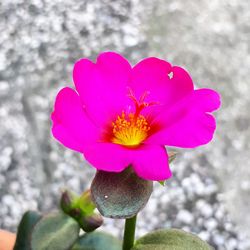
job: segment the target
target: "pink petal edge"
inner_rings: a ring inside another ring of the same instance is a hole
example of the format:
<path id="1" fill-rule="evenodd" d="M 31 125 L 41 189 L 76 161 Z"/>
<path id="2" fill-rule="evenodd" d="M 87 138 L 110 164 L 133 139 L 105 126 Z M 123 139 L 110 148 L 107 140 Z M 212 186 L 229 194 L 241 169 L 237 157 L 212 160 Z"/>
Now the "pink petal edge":
<path id="1" fill-rule="evenodd" d="M 216 128 L 216 123 L 214 117 L 208 113 L 219 108 L 220 104 L 220 97 L 217 92 L 210 89 L 201 89 L 193 91 L 193 93 L 185 98 L 174 106 L 167 109 L 155 118 L 154 123 L 158 127 L 155 132 L 144 142 L 148 144 L 156 144 L 188 148 L 193 148 L 207 143 L 212 140 L 214 132 Z"/>
<path id="2" fill-rule="evenodd" d="M 126 148 L 117 144 L 109 143 L 96 143 L 91 145 L 85 150 L 84 155 L 87 161 L 97 169 L 110 172 L 121 172 L 127 167 L 131 165 L 139 177 L 143 178 L 143 179 L 159 181 L 160 180 L 165 180 L 171 177 L 171 172 L 169 168 L 168 161 L 168 156 L 165 148 L 161 146 L 155 146 L 143 145 L 137 148 L 133 149 Z"/>
<path id="3" fill-rule="evenodd" d="M 127 85 L 131 72 L 131 67 L 128 61 L 120 55 L 114 52 L 104 52 L 99 55 L 96 64 L 87 59 L 81 59 L 74 65 L 73 76 L 74 82 L 83 104 L 85 106 L 89 116 L 101 127 L 105 126 L 111 123 L 115 117 L 121 113 L 127 105 L 130 100 L 127 97 Z"/>
<path id="4" fill-rule="evenodd" d="M 131 155 L 132 165 L 134 169 L 138 176 L 146 180 L 159 181 L 165 180 L 171 178 L 172 174 L 169 167 L 168 159 L 168 155 L 166 150 L 165 147 L 161 146 L 147 145 L 142 145 L 142 146 L 135 149 Z"/>
<path id="5" fill-rule="evenodd" d="M 52 128 L 52 132 L 53 136 L 65 146 L 77 151 L 82 152 L 84 151 L 84 147 L 90 143 L 92 143 L 98 139 L 99 135 L 99 131 L 89 119 L 86 114 L 83 108 L 79 97 L 73 89 L 66 87 L 59 91 L 57 95 L 55 103 L 54 110 L 51 116 L 51 119 L 53 123 Z"/>

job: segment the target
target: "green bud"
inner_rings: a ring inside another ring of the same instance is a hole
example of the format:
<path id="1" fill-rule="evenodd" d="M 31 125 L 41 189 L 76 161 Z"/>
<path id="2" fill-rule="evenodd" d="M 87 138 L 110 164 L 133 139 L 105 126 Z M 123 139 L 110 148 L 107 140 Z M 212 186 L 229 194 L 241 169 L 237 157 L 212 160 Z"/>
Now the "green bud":
<path id="1" fill-rule="evenodd" d="M 82 194 L 78 200 L 77 205 L 85 215 L 86 216 L 91 215 L 93 214 L 96 207 L 92 200 L 91 194 L 90 190 L 88 190 L 83 193 Z"/>
<path id="2" fill-rule="evenodd" d="M 62 193 L 61 200 L 61 207 L 64 213 L 68 215 L 77 221 L 80 227 L 86 232 L 91 232 L 93 231 L 102 225 L 103 221 L 102 215 L 94 213 L 94 211 L 96 207 L 92 200 L 90 190 L 85 191 L 81 196 L 78 196 L 74 193 L 70 191 L 66 190 Z"/>
<path id="3" fill-rule="evenodd" d="M 68 216 L 69 215 L 73 218 L 77 220 L 81 218 L 82 214 L 81 210 L 79 209 L 81 208 L 73 208 L 68 212 Z"/>
<path id="4" fill-rule="evenodd" d="M 63 211 L 67 214 L 71 213 L 70 212 L 77 202 L 79 198 L 76 194 L 70 191 L 66 190 L 62 193 L 60 204 Z"/>

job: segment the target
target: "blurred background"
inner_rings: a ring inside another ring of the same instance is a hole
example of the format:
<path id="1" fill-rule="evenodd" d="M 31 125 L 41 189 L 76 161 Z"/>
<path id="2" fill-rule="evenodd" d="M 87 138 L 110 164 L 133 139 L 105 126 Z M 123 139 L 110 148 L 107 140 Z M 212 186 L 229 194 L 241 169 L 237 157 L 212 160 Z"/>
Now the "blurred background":
<path id="1" fill-rule="evenodd" d="M 0 228 L 15 231 L 23 212 L 29 209 L 35 209 L 45 212 L 56 208 L 61 191 L 65 186 L 79 192 L 89 187 L 95 171 L 85 163 L 81 155 L 64 148 L 50 136 L 50 116 L 55 96 L 60 88 L 67 85 L 73 86 L 71 75 L 74 62 L 82 57 L 88 57 L 94 60 L 100 51 L 113 50 L 121 53 L 134 63 L 147 56 L 156 56 L 167 60 L 174 64 L 183 66 L 190 72 L 197 87 L 206 87 L 215 89 L 221 93 L 223 102 L 222 107 L 216 114 L 218 126 L 213 142 L 208 145 L 192 150 L 178 150 L 179 154 L 177 159 L 172 165 L 174 176 L 164 187 L 156 184 L 152 197 L 144 210 L 139 214 L 137 236 L 141 236 L 149 230 L 173 227 L 181 228 L 195 233 L 219 250 L 250 250 L 250 142 L 250 97 L 250 0 L 192 0 L 188 1 L 176 0 L 89 0 L 1 0 L 0 5 Z M 104 229 L 109 230 L 115 235 L 121 235 L 124 221 L 106 219 Z"/>

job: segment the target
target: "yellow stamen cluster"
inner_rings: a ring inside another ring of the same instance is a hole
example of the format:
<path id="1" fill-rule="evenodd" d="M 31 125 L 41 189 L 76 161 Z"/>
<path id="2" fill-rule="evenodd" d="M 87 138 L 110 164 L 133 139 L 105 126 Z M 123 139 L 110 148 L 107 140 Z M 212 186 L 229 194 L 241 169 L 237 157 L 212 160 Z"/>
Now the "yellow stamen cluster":
<path id="1" fill-rule="evenodd" d="M 121 145 L 133 147 L 138 145 L 146 139 L 148 135 L 148 131 L 150 130 L 150 127 L 146 119 L 143 115 L 138 115 L 131 113 L 130 114 L 126 116 L 124 112 L 122 112 L 121 116 L 118 116 L 115 122 L 112 123 L 113 129 L 113 135 L 112 142 L 117 144 L 121 144 Z"/>

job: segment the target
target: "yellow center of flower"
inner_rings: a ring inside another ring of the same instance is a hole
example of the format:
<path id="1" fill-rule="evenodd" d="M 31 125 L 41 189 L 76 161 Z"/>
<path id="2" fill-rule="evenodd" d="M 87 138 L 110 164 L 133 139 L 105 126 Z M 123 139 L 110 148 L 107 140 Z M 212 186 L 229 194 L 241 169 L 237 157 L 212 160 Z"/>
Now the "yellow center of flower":
<path id="1" fill-rule="evenodd" d="M 139 145 L 142 142 L 147 138 L 150 127 L 146 119 L 143 115 L 138 115 L 131 113 L 130 113 L 127 117 L 123 111 L 121 115 L 117 117 L 116 121 L 112 123 L 113 129 L 113 135 L 112 142 L 118 144 L 120 144 L 126 146 L 131 146 L 131 147 Z"/>
<path id="2" fill-rule="evenodd" d="M 123 111 L 112 124 L 112 137 L 111 141 L 114 143 L 123 145 L 129 147 L 135 147 L 139 145 L 147 138 L 149 134 L 150 126 L 148 121 L 144 115 L 140 114 L 142 110 L 146 107 L 157 104 L 156 102 L 149 102 L 151 103 L 143 102 L 149 93 L 150 92 L 146 92 L 139 98 L 139 102 L 136 98 L 131 89 L 129 89 L 128 97 L 134 102 L 135 106 L 135 112 L 127 114 Z"/>

